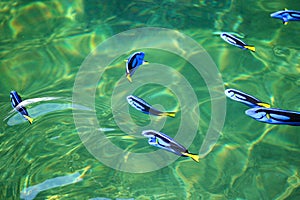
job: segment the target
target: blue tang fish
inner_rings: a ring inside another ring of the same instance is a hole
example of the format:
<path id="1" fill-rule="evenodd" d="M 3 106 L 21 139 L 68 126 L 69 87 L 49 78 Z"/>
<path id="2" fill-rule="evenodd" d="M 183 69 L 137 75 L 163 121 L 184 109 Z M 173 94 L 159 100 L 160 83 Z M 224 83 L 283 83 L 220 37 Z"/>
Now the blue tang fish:
<path id="1" fill-rule="evenodd" d="M 226 89 L 225 91 L 225 95 L 231 99 L 245 104 L 250 107 L 263 107 L 270 108 L 270 105 L 267 103 L 265 103 L 258 99 L 257 98 L 245 93 L 235 89 Z"/>
<path id="2" fill-rule="evenodd" d="M 258 121 L 271 124 L 279 124 L 296 126 L 300 126 L 300 112 L 291 111 L 287 110 L 278 109 L 274 108 L 266 108 L 259 107 L 255 108 L 252 108 L 245 111 L 245 114 L 249 116 Z"/>
<path id="3" fill-rule="evenodd" d="M 289 22 L 287 21 L 300 21 L 300 11 L 290 10 L 286 9 L 284 10 L 275 12 L 269 15 L 273 18 L 281 19 L 282 20 L 284 25 L 285 25 Z"/>
<path id="4" fill-rule="evenodd" d="M 21 97 L 20 97 L 16 91 L 11 91 L 10 94 L 10 99 L 12 107 L 16 109 L 26 120 L 28 120 L 29 123 L 32 124 L 33 120 L 29 115 L 25 107 L 19 106 L 21 107 L 17 107 L 22 101 Z"/>
<path id="5" fill-rule="evenodd" d="M 128 95 L 130 96 L 127 96 L 127 100 L 130 105 L 136 109 L 146 114 L 149 114 L 159 116 L 164 116 L 175 117 L 176 112 L 166 112 L 160 111 L 154 108 L 149 104 L 142 99 L 132 95 Z"/>
<path id="6" fill-rule="evenodd" d="M 193 154 L 189 152 L 186 148 L 174 140 L 170 137 L 163 133 L 152 130 L 146 130 L 142 132 L 142 135 L 148 138 L 148 143 L 152 146 L 154 146 L 168 151 L 180 156 L 193 158 L 192 159 L 198 163 L 200 159 L 199 155 Z"/>
<path id="7" fill-rule="evenodd" d="M 132 81 L 131 76 L 132 78 L 132 76 L 138 68 L 140 66 L 143 64 L 147 64 L 149 62 L 145 61 L 144 62 L 145 53 L 143 52 L 135 52 L 130 56 L 126 62 L 126 77 L 131 83 Z"/>
<path id="8" fill-rule="evenodd" d="M 251 45 L 248 45 L 239 39 L 228 33 L 224 32 L 220 34 L 220 37 L 225 41 L 230 44 L 238 47 L 242 49 L 247 49 L 252 51 L 255 52 L 255 47 Z"/>

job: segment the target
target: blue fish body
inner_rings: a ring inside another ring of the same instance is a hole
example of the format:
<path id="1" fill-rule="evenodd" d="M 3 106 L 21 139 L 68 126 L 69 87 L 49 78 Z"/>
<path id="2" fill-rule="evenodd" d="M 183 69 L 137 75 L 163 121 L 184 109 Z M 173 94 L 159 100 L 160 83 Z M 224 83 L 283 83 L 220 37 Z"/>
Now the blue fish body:
<path id="1" fill-rule="evenodd" d="M 154 108 L 149 104 L 142 99 L 138 97 L 132 95 L 128 95 L 130 96 L 127 96 L 127 101 L 129 104 L 130 105 L 136 109 L 144 113 L 145 114 L 149 114 L 157 116 L 164 116 L 175 117 L 175 112 L 166 112 L 160 111 Z"/>
<path id="2" fill-rule="evenodd" d="M 143 135 L 150 138 L 148 140 L 148 144 L 168 151 L 180 156 L 182 156 L 182 152 L 187 152 L 187 149 L 178 143 L 168 136 L 162 133 L 158 132 L 151 131 L 151 137 L 149 137 L 149 134 L 149 130 L 148 132 L 148 136 L 145 131 L 144 133 L 143 131 Z M 176 148 L 173 147 L 176 146 Z"/>
<path id="3" fill-rule="evenodd" d="M 256 107 L 257 108 L 252 108 L 245 111 L 245 114 L 249 116 L 258 121 L 271 124 L 280 124 L 285 125 L 300 126 L 300 112 L 278 109 L 274 108 L 270 108 Z"/>
<path id="4" fill-rule="evenodd" d="M 246 105 L 253 108 L 256 107 L 270 107 L 270 105 L 266 103 L 263 102 L 255 97 L 240 91 L 235 89 L 226 89 L 225 91 L 225 95 L 231 99 L 245 104 Z"/>
<path id="5" fill-rule="evenodd" d="M 152 130 L 147 130 L 142 132 L 142 135 L 148 138 L 148 143 L 149 145 L 157 147 L 173 153 L 177 155 L 185 157 L 189 157 L 193 159 L 194 161 L 199 162 L 199 156 L 195 154 L 191 154 L 186 148 L 177 142 L 167 135 L 163 133 Z"/>
<path id="6" fill-rule="evenodd" d="M 126 63 L 126 76 L 129 81 L 132 82 L 131 78 L 132 76 L 138 68 L 140 66 L 146 62 L 145 60 L 144 62 L 145 53 L 143 52 L 135 52 L 129 57 Z"/>
<path id="7" fill-rule="evenodd" d="M 255 52 L 255 47 L 250 45 L 247 45 L 246 43 L 230 34 L 225 32 L 224 32 L 220 34 L 220 37 L 225 41 L 230 44 L 245 50 L 246 49 L 248 49 L 254 52 Z"/>
<path id="8" fill-rule="evenodd" d="M 142 99 L 132 95 L 128 95 L 130 96 L 127 96 L 127 100 L 129 104 L 130 105 L 135 108 L 135 109 L 140 111 L 144 113 L 145 114 L 150 114 L 150 109 L 152 109 L 152 106 L 146 102 Z"/>
<path id="9" fill-rule="evenodd" d="M 11 91 L 10 94 L 10 99 L 12 107 L 18 111 L 25 119 L 29 121 L 30 125 L 32 123 L 32 119 L 30 118 L 28 113 L 25 107 L 21 106 L 17 107 L 22 101 L 21 97 L 19 95 L 16 91 Z"/>
<path id="10" fill-rule="evenodd" d="M 278 11 L 271 14 L 269 15 L 273 18 L 281 19 L 285 25 L 286 23 L 287 25 L 288 21 L 300 21 L 300 11 L 290 10 L 285 9 L 287 10 Z"/>

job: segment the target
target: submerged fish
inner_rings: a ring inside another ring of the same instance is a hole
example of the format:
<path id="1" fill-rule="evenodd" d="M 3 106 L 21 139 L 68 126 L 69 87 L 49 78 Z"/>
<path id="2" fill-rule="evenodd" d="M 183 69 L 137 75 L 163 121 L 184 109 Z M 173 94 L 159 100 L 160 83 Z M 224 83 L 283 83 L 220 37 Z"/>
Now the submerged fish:
<path id="1" fill-rule="evenodd" d="M 10 94 L 10 99 L 12 107 L 16 109 L 26 120 L 28 120 L 29 123 L 32 124 L 33 120 L 29 115 L 25 107 L 21 106 L 18 106 L 22 101 L 21 97 L 20 97 L 16 91 L 11 91 Z"/>
<path id="2" fill-rule="evenodd" d="M 225 91 L 225 95 L 231 99 L 245 104 L 251 107 L 261 107 L 270 108 L 270 105 L 267 103 L 265 103 L 254 97 L 250 95 L 235 89 L 226 89 Z"/>
<path id="3" fill-rule="evenodd" d="M 285 25 L 289 22 L 287 21 L 300 21 L 300 11 L 290 10 L 286 9 L 284 10 L 275 12 L 269 15 L 273 18 L 281 19 Z"/>
<path id="4" fill-rule="evenodd" d="M 255 52 L 255 47 L 251 45 L 248 45 L 239 39 L 228 33 L 222 32 L 220 35 L 220 37 L 228 43 L 232 45 L 236 46 L 242 49 L 247 49 L 252 51 Z"/>
<path id="5" fill-rule="evenodd" d="M 190 153 L 187 149 L 168 136 L 162 133 L 152 130 L 146 130 L 142 132 L 142 135 L 148 138 L 149 138 L 148 143 L 153 146 L 164 149 L 177 155 L 185 157 L 189 157 L 193 159 L 194 161 L 199 162 L 200 159 L 198 155 Z"/>
<path id="6" fill-rule="evenodd" d="M 271 124 L 282 124 L 296 126 L 300 126 L 300 112 L 291 111 L 287 110 L 278 109 L 274 108 L 266 108 L 259 107 L 255 108 L 252 108 L 245 111 L 245 114 L 249 116 L 258 121 Z"/>
<path id="7" fill-rule="evenodd" d="M 131 76 L 132 78 L 132 76 L 140 65 L 145 64 L 148 62 L 144 60 L 145 53 L 143 52 L 135 52 L 130 56 L 126 62 L 126 77 L 131 83 L 132 81 Z"/>
<path id="8" fill-rule="evenodd" d="M 128 95 L 130 96 L 127 96 L 127 100 L 130 105 L 136 109 L 146 114 L 149 114 L 159 116 L 164 116 L 175 117 L 176 112 L 166 112 L 160 111 L 154 108 L 149 104 L 142 99 L 132 95 Z"/>

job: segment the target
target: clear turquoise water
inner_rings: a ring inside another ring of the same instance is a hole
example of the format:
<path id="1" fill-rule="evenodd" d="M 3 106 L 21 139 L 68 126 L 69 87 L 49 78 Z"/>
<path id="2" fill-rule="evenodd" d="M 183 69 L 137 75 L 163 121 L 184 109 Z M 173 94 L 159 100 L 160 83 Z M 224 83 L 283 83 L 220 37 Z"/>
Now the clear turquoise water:
<path id="1" fill-rule="evenodd" d="M 156 26 L 177 30 L 194 39 L 208 52 L 220 71 L 225 87 L 235 88 L 251 94 L 275 107 L 291 110 L 300 110 L 299 95 L 298 89 L 300 84 L 300 64 L 299 43 L 300 22 L 291 22 L 285 26 L 280 21 L 269 17 L 269 13 L 286 8 L 300 10 L 299 4 L 293 1 L 156 1 L 83 1 L 0 1 L 0 72 L 1 76 L 0 95 L 1 104 L 0 141 L 1 172 L 0 191 L 0 199 L 18 199 L 22 197 L 40 199 L 90 199 L 98 197 L 113 199 L 259 199 L 300 199 L 299 154 L 299 127 L 264 124 L 253 120 L 244 114 L 247 106 L 230 100 L 226 102 L 227 106 L 226 119 L 221 136 L 211 152 L 198 163 L 186 158 L 180 158 L 168 166 L 158 170 L 146 173 L 131 173 L 115 170 L 103 164 L 86 149 L 77 132 L 73 117 L 72 100 L 74 81 L 82 63 L 92 50 L 107 39 L 120 32 L 135 28 Z M 146 139 L 130 137 L 118 127 L 114 120 L 110 105 L 110 101 L 114 85 L 124 74 L 124 60 L 129 55 L 124 55 L 108 68 L 99 82 L 95 98 L 97 118 L 105 129 L 105 134 L 115 145 L 133 152 L 150 152 L 155 149 L 147 145 Z M 208 90 L 202 78 L 195 75 L 195 70 L 181 59 L 172 59 L 167 64 L 172 66 L 188 80 L 197 95 L 201 117 L 197 134 L 189 148 L 191 152 L 197 152 L 207 130 L 211 114 L 211 104 Z M 58 97 L 62 99 L 29 105 L 28 110 L 35 118 L 34 124 L 30 125 L 10 112 L 9 93 L 12 89 L 18 91 L 23 99 L 42 97 Z M 169 110 L 180 108 L 173 93 L 161 86 L 150 84 L 142 87 L 135 91 L 136 95 L 146 97 L 149 102 L 162 105 Z M 242 36 L 244 41 L 257 47 L 256 54 L 228 45 L 216 33 L 221 31 L 234 32 Z M 180 115 L 174 119 L 166 119 L 163 131 L 172 135 L 176 132 L 181 119 Z M 149 124 L 152 119 L 130 108 L 133 121 L 140 126 Z M 160 52 L 146 50 L 147 59 L 160 63 L 170 56 Z M 24 193 L 24 189 L 34 188 L 37 193 Z"/>

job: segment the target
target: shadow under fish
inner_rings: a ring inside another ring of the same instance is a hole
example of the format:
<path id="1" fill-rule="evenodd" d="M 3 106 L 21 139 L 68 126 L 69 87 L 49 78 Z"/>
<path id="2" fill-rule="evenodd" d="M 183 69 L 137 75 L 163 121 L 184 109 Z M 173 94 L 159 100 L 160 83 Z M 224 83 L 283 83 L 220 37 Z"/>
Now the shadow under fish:
<path id="1" fill-rule="evenodd" d="M 25 188 L 21 191 L 20 198 L 20 199 L 31 200 L 35 199 L 35 198 L 40 192 L 55 188 L 60 187 L 67 185 L 76 183 L 83 180 L 83 178 L 88 170 L 90 169 L 90 166 L 88 166 L 84 168 L 82 173 L 76 172 L 65 176 L 55 177 L 57 178 L 48 179 L 41 183 L 36 185 Z"/>
<path id="2" fill-rule="evenodd" d="M 88 110 L 89 112 L 91 109 L 77 104 L 67 103 L 45 103 L 38 105 L 28 109 L 30 111 L 31 115 L 33 118 L 37 118 L 41 116 L 45 115 L 52 112 L 64 110 L 69 109 Z M 4 120 L 8 119 L 7 124 L 10 126 L 17 125 L 25 122 L 25 120 L 23 120 L 19 114 L 14 114 L 16 115 L 9 116 Z"/>
<path id="3" fill-rule="evenodd" d="M 136 109 L 146 114 L 149 114 L 157 116 L 164 116 L 175 117 L 176 112 L 166 112 L 160 111 L 154 108 L 149 104 L 142 99 L 138 97 L 132 95 L 128 95 L 130 96 L 127 96 L 127 100 L 129 104 L 130 105 Z"/>
<path id="4" fill-rule="evenodd" d="M 199 155 L 190 153 L 185 147 L 180 144 L 170 137 L 163 133 L 152 130 L 146 130 L 142 132 L 142 135 L 148 138 L 148 143 L 152 146 L 154 146 L 168 151 L 180 156 L 193 158 L 192 159 L 198 163 L 200 159 Z"/>

